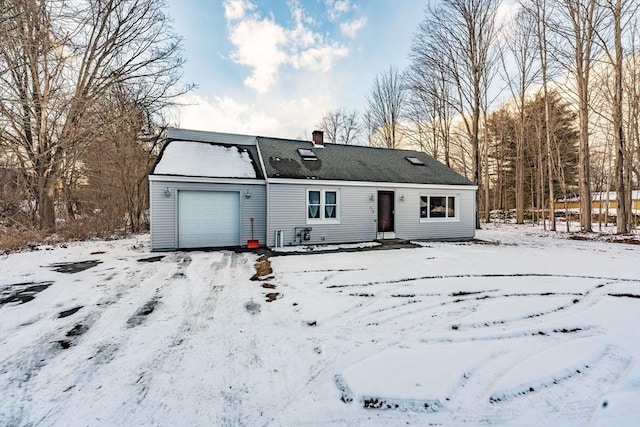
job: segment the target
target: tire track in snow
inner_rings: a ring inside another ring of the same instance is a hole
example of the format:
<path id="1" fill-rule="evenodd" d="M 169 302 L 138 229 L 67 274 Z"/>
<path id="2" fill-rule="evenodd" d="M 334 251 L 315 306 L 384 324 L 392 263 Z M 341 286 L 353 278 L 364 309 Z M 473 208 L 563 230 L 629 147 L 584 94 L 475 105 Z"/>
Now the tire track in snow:
<path id="1" fill-rule="evenodd" d="M 92 327 L 117 307 L 123 305 L 123 301 L 136 290 L 131 286 L 132 278 L 140 274 L 142 281 L 154 274 L 151 266 L 140 266 L 133 260 L 127 260 L 131 265 L 125 264 L 126 273 L 116 272 L 108 276 L 101 270 L 92 273 L 97 277 L 104 277 L 97 287 L 107 294 L 92 305 L 85 305 L 82 311 L 87 311 L 79 320 L 74 316 L 66 319 L 62 325 L 47 331 L 34 341 L 23 347 L 17 352 L 0 362 L 0 372 L 10 375 L 6 383 L 8 390 L 19 388 L 19 395 L 12 392 L 2 393 L 6 396 L 14 396 L 16 402 L 22 402 L 17 415 L 12 416 L 13 422 L 20 425 L 25 411 L 24 405 L 32 400 L 28 397 L 42 387 L 50 388 L 58 386 L 60 393 L 82 389 L 82 384 L 93 377 L 94 370 L 90 368 L 75 370 L 74 379 L 81 381 L 72 387 L 61 385 L 66 379 L 60 378 L 53 372 L 48 372 L 48 366 L 52 364 L 68 363 L 86 354 L 87 341 L 92 341 L 88 337 L 92 332 Z M 109 361 L 110 357 L 104 358 L 105 346 L 100 344 L 96 351 L 96 360 Z M 74 393 L 66 393 L 59 395 L 58 400 L 64 400 Z M 70 331 L 79 325 L 82 330 L 80 334 Z M 5 402 L 8 406 L 13 405 L 8 398 Z M 49 317 L 42 317 L 41 320 L 47 321 Z M 32 327 L 39 327 L 36 321 Z M 86 366 L 83 362 L 77 366 Z M 59 359 L 64 354 L 64 360 Z M 44 372 L 45 378 L 40 378 Z M 113 348 L 109 351 L 113 354 Z"/>
<path id="2" fill-rule="evenodd" d="M 488 274 L 470 274 L 448 275 L 431 275 L 425 276 L 404 278 L 384 281 L 375 281 L 357 284 L 333 285 L 327 286 L 327 289 L 357 287 L 366 287 L 376 285 L 395 284 L 399 284 L 416 281 L 425 280 L 444 279 L 467 278 L 492 278 L 515 277 L 550 277 L 565 278 L 588 279 L 623 282 L 636 282 L 640 283 L 640 279 L 630 278 L 617 278 L 597 276 L 561 274 L 545 273 L 490 273 Z"/>
<path id="3" fill-rule="evenodd" d="M 527 417 L 527 413 L 546 413 L 545 424 L 552 425 L 557 424 L 581 426 L 586 425 L 599 405 L 604 392 L 618 380 L 632 362 L 632 358 L 614 347 L 608 346 L 593 359 L 573 365 L 551 377 L 543 378 L 519 388 L 495 391 L 489 398 L 499 396 L 506 399 L 492 403 L 485 407 L 486 413 L 506 423 L 520 418 Z M 579 397 L 575 390 L 582 390 Z"/>
<path id="4" fill-rule="evenodd" d="M 55 419 L 65 407 L 68 412 L 69 402 L 81 399 L 82 391 L 87 387 L 95 388 L 95 381 L 99 382 L 104 372 L 111 372 L 110 364 L 118 359 L 121 355 L 122 349 L 126 347 L 130 339 L 130 332 L 126 331 L 127 319 L 131 319 L 132 310 L 131 301 L 139 299 L 141 294 L 148 294 L 152 293 L 157 297 L 161 289 L 167 285 L 167 281 L 162 282 L 165 272 L 156 265 L 143 265 L 135 263 L 133 268 L 128 268 L 123 278 L 118 279 L 118 275 L 107 278 L 108 282 L 115 285 L 108 290 L 110 296 L 101 299 L 87 315 L 95 319 L 87 329 L 85 337 L 80 337 L 77 347 L 73 346 L 66 350 L 64 363 L 76 365 L 80 368 L 73 369 L 73 376 L 66 378 L 58 378 L 54 372 L 48 372 L 46 378 L 39 381 L 47 383 L 47 387 L 53 389 L 59 389 L 60 393 L 56 398 L 56 408 L 48 415 L 48 419 Z M 96 336 L 105 326 L 110 327 L 113 323 L 123 325 L 119 335 L 106 337 Z M 179 256 L 176 260 L 166 259 L 170 263 L 182 260 Z M 138 378 L 138 382 L 142 383 L 145 378 Z M 162 284 L 158 287 L 158 278 Z M 115 374 L 121 376 L 122 372 Z M 133 310 L 139 309 L 134 306 Z"/>

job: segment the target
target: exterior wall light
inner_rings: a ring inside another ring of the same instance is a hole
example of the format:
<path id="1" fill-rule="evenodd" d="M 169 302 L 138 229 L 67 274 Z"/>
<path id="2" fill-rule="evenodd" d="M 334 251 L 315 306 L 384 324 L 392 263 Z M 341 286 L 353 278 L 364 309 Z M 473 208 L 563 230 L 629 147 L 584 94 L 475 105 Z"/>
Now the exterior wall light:
<path id="1" fill-rule="evenodd" d="M 166 187 L 164 191 L 165 198 L 166 197 L 171 197 L 172 193 L 171 189 L 168 187 Z"/>
<path id="2" fill-rule="evenodd" d="M 247 199 L 251 197 L 251 193 L 250 190 L 245 190 L 244 195 L 246 199 L 247 197 Z"/>
<path id="3" fill-rule="evenodd" d="M 405 196 L 404 195 L 400 195 L 400 201 L 404 201 L 405 200 Z"/>
<path id="4" fill-rule="evenodd" d="M 374 194 L 370 194 L 369 196 L 369 200 L 372 201 L 374 200 Z"/>

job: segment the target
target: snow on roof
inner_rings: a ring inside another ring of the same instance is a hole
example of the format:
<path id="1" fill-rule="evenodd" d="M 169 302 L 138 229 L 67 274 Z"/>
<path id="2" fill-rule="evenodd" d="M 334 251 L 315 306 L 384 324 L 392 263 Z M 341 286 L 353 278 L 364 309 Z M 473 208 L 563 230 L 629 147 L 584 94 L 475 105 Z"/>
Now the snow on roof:
<path id="1" fill-rule="evenodd" d="M 249 152 L 236 146 L 224 146 L 192 141 L 171 141 L 165 148 L 161 158 L 154 170 L 154 174 L 212 177 L 241 178 L 256 178 L 256 173 Z"/>

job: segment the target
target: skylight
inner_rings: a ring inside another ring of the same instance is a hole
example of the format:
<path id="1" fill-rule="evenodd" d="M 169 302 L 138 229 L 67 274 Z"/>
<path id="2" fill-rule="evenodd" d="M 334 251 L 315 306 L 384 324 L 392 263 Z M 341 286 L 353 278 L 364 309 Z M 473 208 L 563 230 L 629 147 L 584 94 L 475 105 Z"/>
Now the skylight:
<path id="1" fill-rule="evenodd" d="M 405 157 L 407 161 L 414 165 L 419 165 L 423 166 L 426 164 L 416 157 Z"/>
<path id="2" fill-rule="evenodd" d="M 312 149 L 302 148 L 298 148 L 297 150 L 299 154 L 303 159 L 304 160 L 314 160 L 318 158 L 316 156 Z"/>

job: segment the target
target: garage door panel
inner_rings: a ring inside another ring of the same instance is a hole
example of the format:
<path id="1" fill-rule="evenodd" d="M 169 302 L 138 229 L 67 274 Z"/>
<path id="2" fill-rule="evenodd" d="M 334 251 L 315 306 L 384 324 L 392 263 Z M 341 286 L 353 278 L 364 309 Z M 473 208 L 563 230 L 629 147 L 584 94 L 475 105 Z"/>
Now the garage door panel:
<path id="1" fill-rule="evenodd" d="M 179 247 L 184 248 L 234 246 L 240 246 L 240 204 L 239 193 L 233 192 L 185 191 L 180 191 L 178 199 L 178 239 Z"/>

